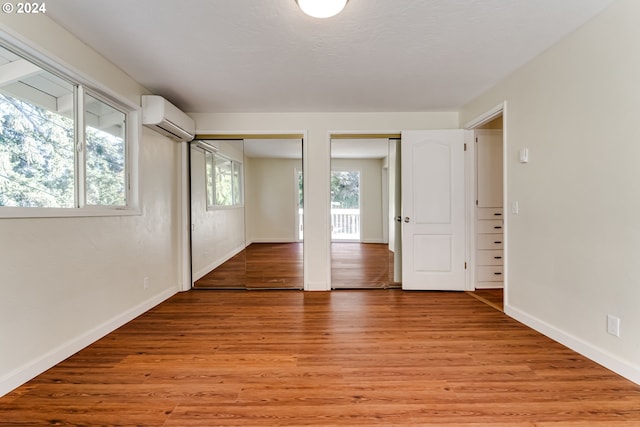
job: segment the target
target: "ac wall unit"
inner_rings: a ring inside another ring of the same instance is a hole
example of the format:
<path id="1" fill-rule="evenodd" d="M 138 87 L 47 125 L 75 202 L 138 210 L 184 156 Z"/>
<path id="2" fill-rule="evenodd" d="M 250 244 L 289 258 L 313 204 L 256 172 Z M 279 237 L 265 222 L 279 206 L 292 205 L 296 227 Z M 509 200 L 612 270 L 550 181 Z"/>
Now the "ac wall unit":
<path id="1" fill-rule="evenodd" d="M 142 95 L 142 124 L 171 139 L 180 142 L 193 140 L 195 133 L 195 124 L 193 120 L 175 106 L 161 96 L 151 95 Z"/>

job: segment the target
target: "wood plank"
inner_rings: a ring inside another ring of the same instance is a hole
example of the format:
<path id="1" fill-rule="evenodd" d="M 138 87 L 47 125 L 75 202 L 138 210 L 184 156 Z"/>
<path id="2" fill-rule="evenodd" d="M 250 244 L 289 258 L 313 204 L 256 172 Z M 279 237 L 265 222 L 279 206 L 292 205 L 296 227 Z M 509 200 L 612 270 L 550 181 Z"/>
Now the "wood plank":
<path id="1" fill-rule="evenodd" d="M 333 289 L 384 289 L 389 287 L 391 283 L 390 278 L 393 278 L 393 258 L 387 244 L 343 242 L 331 242 L 331 280 Z"/>
<path id="2" fill-rule="evenodd" d="M 400 425 L 485 427 L 640 426 L 640 387 L 624 379 L 462 292 L 344 291 L 336 292 L 248 291 L 182 292 L 0 399 L 0 426 L 81 425 L 202 426 L 273 426 Z"/>
<path id="3" fill-rule="evenodd" d="M 470 295 L 500 311 L 504 311 L 504 305 L 503 301 L 504 297 L 502 288 L 498 288 L 494 289 L 477 289 L 474 291 L 469 291 L 469 296 Z"/>
<path id="4" fill-rule="evenodd" d="M 253 243 L 233 257 L 195 282 L 193 288 L 200 289 L 303 289 L 304 285 L 303 268 L 303 243 Z"/>

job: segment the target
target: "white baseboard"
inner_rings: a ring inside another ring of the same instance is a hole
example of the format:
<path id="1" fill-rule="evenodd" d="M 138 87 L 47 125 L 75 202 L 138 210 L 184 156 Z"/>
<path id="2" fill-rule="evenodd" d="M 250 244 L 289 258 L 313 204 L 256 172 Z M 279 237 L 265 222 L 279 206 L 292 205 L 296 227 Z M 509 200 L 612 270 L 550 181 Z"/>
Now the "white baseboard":
<path id="1" fill-rule="evenodd" d="M 175 289 L 169 289 L 145 301 L 104 323 L 67 342 L 62 344 L 43 355 L 0 377 L 0 397 L 6 394 L 25 383 L 69 357 L 147 311 L 174 295 L 178 292 L 177 286 Z"/>
<path id="2" fill-rule="evenodd" d="M 631 381 L 640 385 L 640 367 L 632 365 L 630 362 L 623 360 L 581 339 L 571 335 L 541 320 L 522 311 L 507 305 L 505 308 L 505 313 L 524 324 L 573 350 Z"/>
<path id="3" fill-rule="evenodd" d="M 327 283 L 325 282 L 309 282 L 305 288 L 304 291 L 329 291 L 331 290 Z"/>
<path id="4" fill-rule="evenodd" d="M 497 282 L 499 283 L 485 282 L 477 282 L 475 285 L 475 289 L 504 289 L 504 287 L 503 283 Z"/>
<path id="5" fill-rule="evenodd" d="M 258 238 L 248 241 L 246 246 L 248 246 L 253 243 L 300 243 L 300 241 L 293 239 L 289 238 L 276 237 L 272 238 Z"/>

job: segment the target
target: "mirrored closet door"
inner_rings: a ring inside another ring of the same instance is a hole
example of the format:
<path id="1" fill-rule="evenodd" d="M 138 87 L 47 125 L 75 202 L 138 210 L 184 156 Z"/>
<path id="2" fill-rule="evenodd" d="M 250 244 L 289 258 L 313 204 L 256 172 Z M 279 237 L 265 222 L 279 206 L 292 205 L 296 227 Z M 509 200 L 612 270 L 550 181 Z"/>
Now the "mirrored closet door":
<path id="1" fill-rule="evenodd" d="M 201 138 L 191 144 L 191 161 L 192 277 L 194 289 L 303 289 L 303 281 L 302 138 L 264 136 L 237 140 L 207 139 Z"/>

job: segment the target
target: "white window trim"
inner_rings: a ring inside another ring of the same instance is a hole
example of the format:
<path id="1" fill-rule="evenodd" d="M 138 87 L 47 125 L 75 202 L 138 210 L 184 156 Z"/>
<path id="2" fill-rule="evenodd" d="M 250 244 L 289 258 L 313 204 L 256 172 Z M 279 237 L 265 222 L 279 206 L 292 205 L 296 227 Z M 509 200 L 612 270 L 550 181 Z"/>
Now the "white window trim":
<path id="1" fill-rule="evenodd" d="M 140 182 L 139 147 L 142 133 L 141 108 L 138 104 L 134 103 L 100 83 L 86 76 L 53 55 L 46 53 L 44 49 L 35 46 L 5 31 L 0 28 L 0 45 L 13 51 L 46 70 L 59 76 L 88 91 L 92 96 L 96 96 L 124 112 L 127 118 L 126 135 L 127 139 L 125 156 L 127 189 L 125 206 L 84 206 L 69 208 L 41 207 L 0 207 L 0 218 L 50 218 L 83 217 L 132 216 L 142 215 L 139 186 Z M 75 191 L 84 191 L 81 187 Z M 78 176 L 78 170 L 74 173 Z M 83 108 L 79 105 L 78 110 Z"/>

